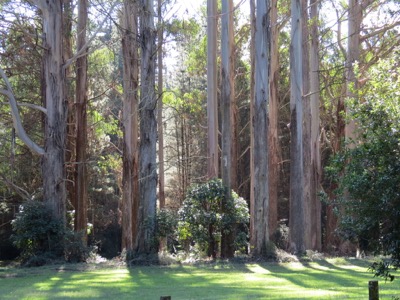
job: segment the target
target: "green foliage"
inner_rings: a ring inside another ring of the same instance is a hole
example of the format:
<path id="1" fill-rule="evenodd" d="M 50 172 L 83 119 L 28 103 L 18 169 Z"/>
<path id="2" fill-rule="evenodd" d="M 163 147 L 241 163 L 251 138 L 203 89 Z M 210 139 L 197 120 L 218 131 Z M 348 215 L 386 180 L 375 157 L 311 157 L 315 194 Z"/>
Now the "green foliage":
<path id="1" fill-rule="evenodd" d="M 12 236 L 15 246 L 21 250 L 21 258 L 25 264 L 32 266 L 36 266 L 45 264 L 51 260 L 64 258 L 67 261 L 85 261 L 89 253 L 87 247 L 82 243 L 82 234 L 73 232 L 68 229 L 64 228 L 62 221 L 54 217 L 50 208 L 41 202 L 30 200 L 21 205 L 20 209 L 12 223 L 14 233 Z"/>
<path id="2" fill-rule="evenodd" d="M 381 61 L 377 67 L 370 71 L 370 79 L 358 95 L 364 101 L 361 105 L 352 104 L 353 116 L 356 120 L 359 130 L 360 143 L 354 143 L 354 147 L 347 149 L 335 157 L 327 170 L 338 183 L 338 202 L 341 207 L 341 222 L 340 233 L 345 238 L 359 242 L 361 248 L 392 257 L 389 261 L 374 264 L 370 267 L 376 275 L 391 279 L 390 269 L 399 269 L 400 263 L 400 124 L 400 100 L 399 96 L 400 82 L 398 76 L 400 69 L 395 67 L 397 60 Z"/>
<path id="3" fill-rule="evenodd" d="M 89 257 L 90 253 L 89 249 L 83 242 L 83 236 L 84 238 L 83 232 L 75 232 L 67 229 L 64 234 L 63 239 L 63 249 L 64 257 L 67 262 L 82 262 L 86 261 Z"/>
<path id="4" fill-rule="evenodd" d="M 165 237 L 173 236 L 176 232 L 178 225 L 178 217 L 174 211 L 165 208 L 161 209 L 157 212 L 157 228 L 156 233 L 158 237 Z"/>
<path id="5" fill-rule="evenodd" d="M 289 242 L 289 227 L 284 223 L 280 224 L 279 224 L 274 234 L 273 239 L 274 242 L 278 248 L 286 250 Z"/>
<path id="6" fill-rule="evenodd" d="M 63 226 L 61 221 L 54 218 L 51 209 L 41 202 L 35 201 L 26 201 L 21 207 L 15 218 L 12 222 L 13 230 L 15 234 L 12 237 L 17 248 L 21 249 L 21 258 L 26 259 L 44 252 L 48 252 L 60 255 L 62 249 L 60 243 L 63 233 Z"/>
<path id="7" fill-rule="evenodd" d="M 235 246 L 236 250 L 245 247 L 247 240 L 249 213 L 246 201 L 233 192 L 231 201 L 226 201 L 225 196 L 225 188 L 220 179 L 213 179 L 203 184 L 195 185 L 190 188 L 179 212 L 179 223 L 178 228 L 180 240 L 190 240 L 198 244 L 202 251 L 207 251 L 209 257 L 214 249 L 212 249 L 219 240 L 223 231 L 227 233 L 237 228 Z M 222 201 L 226 202 L 226 206 L 223 211 Z"/>

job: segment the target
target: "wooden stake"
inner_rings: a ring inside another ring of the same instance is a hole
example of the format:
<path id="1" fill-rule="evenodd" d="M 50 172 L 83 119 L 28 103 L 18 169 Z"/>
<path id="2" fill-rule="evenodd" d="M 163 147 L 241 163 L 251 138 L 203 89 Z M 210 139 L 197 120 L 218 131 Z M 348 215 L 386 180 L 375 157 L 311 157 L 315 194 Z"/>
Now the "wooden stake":
<path id="1" fill-rule="evenodd" d="M 379 300 L 379 290 L 378 281 L 369 281 L 369 300 Z"/>

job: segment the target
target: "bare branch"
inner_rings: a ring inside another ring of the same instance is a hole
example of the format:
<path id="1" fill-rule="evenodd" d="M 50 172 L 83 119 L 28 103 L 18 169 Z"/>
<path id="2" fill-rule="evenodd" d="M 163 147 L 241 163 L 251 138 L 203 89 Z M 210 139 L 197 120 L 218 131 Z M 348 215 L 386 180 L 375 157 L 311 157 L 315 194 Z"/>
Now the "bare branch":
<path id="1" fill-rule="evenodd" d="M 69 66 L 80 57 L 81 57 L 87 54 L 88 53 L 86 53 L 90 45 L 96 37 L 97 34 L 103 29 L 103 25 L 105 24 L 108 19 L 106 16 L 102 21 L 100 25 L 97 26 L 97 29 L 87 41 L 74 56 L 67 60 L 64 65 L 64 68 L 67 68 Z M 118 1 L 116 1 L 110 8 L 107 14 L 108 16 L 112 12 L 118 3 Z"/>
<path id="2" fill-rule="evenodd" d="M 1 177 L 8 187 L 12 188 L 16 193 L 24 199 L 27 200 L 31 200 L 32 198 L 30 194 L 24 189 L 16 185 L 12 182 L 7 179 L 2 173 L 0 173 L 0 177 Z"/>
<path id="3" fill-rule="evenodd" d="M 4 80 L 7 89 L 0 89 L 0 93 L 8 97 L 11 109 L 14 127 L 18 136 L 24 143 L 27 147 L 37 154 L 42 155 L 46 152 L 38 145 L 32 140 L 30 138 L 27 134 L 22 125 L 21 119 L 20 118 L 16 100 L 14 95 L 12 91 L 11 85 L 9 81 L 2 68 L 0 68 L 0 77 Z"/>
<path id="4" fill-rule="evenodd" d="M 360 37 L 360 42 L 362 42 L 368 39 L 383 33 L 387 32 L 387 31 L 396 27 L 400 25 L 400 21 L 395 22 L 395 23 L 384 26 L 381 28 L 375 31 L 373 31 L 367 34 Z"/>

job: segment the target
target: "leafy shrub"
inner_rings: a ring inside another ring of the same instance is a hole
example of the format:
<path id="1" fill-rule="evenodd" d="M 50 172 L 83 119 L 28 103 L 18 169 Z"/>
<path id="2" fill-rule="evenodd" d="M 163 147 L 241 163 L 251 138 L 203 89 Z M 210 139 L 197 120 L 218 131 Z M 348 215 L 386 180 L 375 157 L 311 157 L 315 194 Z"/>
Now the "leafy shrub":
<path id="1" fill-rule="evenodd" d="M 280 223 L 274 233 L 273 237 L 273 241 L 276 245 L 279 248 L 285 250 L 288 248 L 289 238 L 289 227 L 284 223 Z"/>
<path id="2" fill-rule="evenodd" d="M 63 239 L 63 243 L 64 257 L 66 261 L 71 262 L 81 262 L 86 261 L 89 257 L 90 253 L 89 249 L 83 242 L 83 232 L 75 232 L 67 229 L 64 234 Z"/>
<path id="3" fill-rule="evenodd" d="M 344 238 L 358 242 L 362 250 L 372 251 L 376 254 L 382 254 L 390 256 L 390 260 L 374 263 L 371 267 L 376 276 L 381 276 L 393 280 L 390 270 L 397 270 L 400 266 L 400 140 L 400 99 L 398 95 L 400 84 L 398 77 L 398 58 L 387 61 L 382 61 L 370 71 L 369 80 L 360 92 L 359 97 L 363 99 L 362 104 L 352 103 L 353 113 L 352 117 L 356 120 L 361 143 L 354 143 L 352 148 L 348 148 L 335 157 L 327 170 L 331 177 L 338 185 L 337 192 L 341 224 L 340 229 L 340 235 Z"/>
<path id="4" fill-rule="evenodd" d="M 156 233 L 158 237 L 162 237 L 166 238 L 172 236 L 176 233 L 176 231 L 178 224 L 178 217 L 176 213 L 166 208 L 162 208 L 164 209 L 160 209 L 157 213 L 157 228 Z"/>
<path id="5" fill-rule="evenodd" d="M 246 247 L 247 241 L 243 236 L 247 237 L 248 233 L 249 211 L 245 200 L 232 191 L 232 201 L 226 201 L 227 204 L 223 212 L 222 207 L 222 203 L 225 199 L 225 188 L 220 179 L 213 179 L 203 184 L 195 185 L 190 188 L 179 212 L 179 222 L 178 226 L 179 238 L 186 244 L 190 241 L 197 243 L 200 250 L 206 252 L 208 256 L 215 256 L 217 249 L 217 245 L 220 240 L 223 231 L 227 232 L 238 229 L 235 234 L 237 238 L 235 242 L 236 250 Z"/>
<path id="6" fill-rule="evenodd" d="M 21 250 L 21 258 L 24 260 L 31 258 L 46 252 L 53 253 L 59 256 L 62 254 L 62 245 L 61 243 L 64 232 L 63 225 L 61 221 L 54 218 L 51 209 L 41 202 L 35 201 L 28 201 L 21 205 L 20 209 L 12 223 L 14 233 L 12 236 L 15 246 Z"/>
<path id="7" fill-rule="evenodd" d="M 46 264 L 55 259 L 64 259 L 71 262 L 85 261 L 89 254 L 88 248 L 83 243 L 82 234 L 73 232 L 69 229 L 65 228 L 61 220 L 54 218 L 51 209 L 42 202 L 34 201 L 28 201 L 20 206 L 20 210 L 12 222 L 13 232 L 12 239 L 16 247 L 21 250 L 21 258 L 26 265 L 31 266 L 37 266 Z"/>

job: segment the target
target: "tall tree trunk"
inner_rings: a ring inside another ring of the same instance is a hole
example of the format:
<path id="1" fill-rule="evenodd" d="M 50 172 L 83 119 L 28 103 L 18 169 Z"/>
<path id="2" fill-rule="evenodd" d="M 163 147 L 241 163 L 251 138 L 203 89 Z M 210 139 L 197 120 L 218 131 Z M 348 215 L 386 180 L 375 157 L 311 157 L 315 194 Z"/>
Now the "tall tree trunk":
<path id="1" fill-rule="evenodd" d="M 165 208 L 165 187 L 164 164 L 164 145 L 163 122 L 163 44 L 162 5 L 162 0 L 158 0 L 158 26 L 159 24 L 158 33 L 158 107 L 157 114 L 158 136 L 158 146 L 159 180 L 159 204 L 160 208 Z"/>
<path id="2" fill-rule="evenodd" d="M 270 239 L 272 237 L 276 230 L 278 222 L 278 190 L 280 178 L 280 170 L 279 166 L 281 160 L 278 133 L 279 107 L 279 91 L 278 86 L 279 82 L 279 34 L 277 1 L 270 1 L 271 9 L 270 8 L 271 23 L 271 54 L 270 65 L 269 90 L 270 94 L 269 99 L 269 124 L 268 128 L 269 132 L 268 140 L 269 168 L 269 209 L 268 222 Z"/>
<path id="3" fill-rule="evenodd" d="M 155 224 L 156 208 L 157 196 L 156 198 L 157 182 L 156 147 L 157 139 L 157 126 L 156 113 L 157 99 L 155 91 L 155 59 L 156 55 L 155 42 L 156 32 L 154 26 L 154 13 L 153 8 L 154 4 L 154 0 L 141 0 L 140 15 L 140 43 L 142 51 L 141 54 L 141 84 L 139 110 L 140 118 L 140 134 L 139 163 L 139 190 L 140 194 L 138 226 L 138 232 L 135 249 L 137 253 L 153 253 L 158 251 L 157 246 L 155 243 Z"/>
<path id="4" fill-rule="evenodd" d="M 256 19 L 255 46 L 255 94 L 253 124 L 254 130 L 254 208 L 252 209 L 254 221 L 253 256 L 262 256 L 266 255 L 269 238 L 268 216 L 269 210 L 269 182 L 268 175 L 269 171 L 268 146 L 268 116 L 269 92 L 270 49 L 271 45 L 270 26 L 270 6 L 269 1 L 261 0 L 257 0 Z"/>
<path id="5" fill-rule="evenodd" d="M 303 106 L 303 163 L 303 185 L 302 189 L 304 194 L 303 198 L 304 202 L 304 224 L 305 228 L 304 237 L 304 245 L 306 249 L 312 249 L 311 240 L 313 228 L 311 227 L 314 217 L 311 213 L 311 205 L 312 207 L 311 199 L 312 195 L 311 184 L 311 124 L 310 97 L 310 47 L 309 40 L 308 17 L 308 0 L 301 0 L 301 20 L 302 52 L 302 70 L 303 92 L 302 100 Z"/>
<path id="6" fill-rule="evenodd" d="M 226 189 L 226 191 L 222 205 L 222 210 L 227 213 L 228 204 L 232 199 L 231 191 L 232 187 L 232 177 L 233 173 L 232 162 L 232 125 L 232 106 L 234 99 L 234 84 L 233 77 L 234 59 L 232 51 L 233 47 L 233 5 L 232 0 L 222 0 L 221 36 L 221 70 L 222 74 L 221 89 L 221 107 L 222 111 L 221 115 L 222 119 L 222 164 L 221 168 L 222 172 L 222 181 Z M 221 239 L 221 256 L 225 258 L 233 257 L 234 253 L 233 242 L 233 229 L 229 232 L 223 232 Z"/>
<path id="7" fill-rule="evenodd" d="M 300 0 L 291 0 L 291 33 L 290 56 L 290 69 L 291 91 L 290 104 L 291 120 L 290 124 L 291 134 L 291 145 L 290 150 L 291 154 L 290 173 L 290 202 L 289 223 L 290 231 L 289 236 L 290 250 L 294 253 L 302 253 L 306 250 L 305 246 L 304 233 L 306 232 L 305 221 L 305 208 L 303 188 L 304 184 L 304 180 L 303 144 L 303 103 L 302 98 L 303 94 L 302 49 L 302 6 Z"/>
<path id="8" fill-rule="evenodd" d="M 254 195 L 255 179 L 254 168 L 255 170 L 254 157 L 254 148 L 255 140 L 253 118 L 254 120 L 254 113 L 255 91 L 255 43 L 256 23 L 256 19 L 255 0 L 249 0 L 250 8 L 250 23 L 251 29 L 250 52 L 251 69 L 250 72 L 250 123 L 251 121 L 250 130 L 250 206 L 250 245 L 253 249 L 255 245 L 255 228 L 254 224 L 255 210 L 255 202 Z"/>
<path id="9" fill-rule="evenodd" d="M 72 83 L 73 79 L 71 65 L 65 69 L 66 83 L 65 96 L 68 107 L 66 147 L 66 172 L 67 182 L 66 180 L 67 197 L 74 208 L 76 206 L 75 195 L 75 186 L 74 182 L 75 172 L 75 148 L 76 143 L 75 124 L 75 116 L 74 112 L 75 100 L 75 92 Z M 72 45 L 72 19 L 73 15 L 72 6 L 72 0 L 63 0 L 64 4 L 63 18 L 64 38 L 64 60 L 72 59 L 73 54 Z"/>
<path id="10" fill-rule="evenodd" d="M 208 178 L 210 179 L 218 177 L 219 170 L 218 147 L 218 114 L 217 91 L 217 17 L 218 19 L 217 10 L 217 1 L 213 0 L 208 0 L 207 3 L 207 109 L 208 131 Z"/>
<path id="11" fill-rule="evenodd" d="M 165 187 L 164 154 L 164 141 L 163 118 L 163 37 L 164 29 L 163 31 L 162 8 L 162 0 L 158 0 L 158 99 L 157 116 L 158 138 L 158 147 L 159 181 L 159 208 L 162 209 L 165 207 Z M 167 237 L 160 238 L 160 250 L 163 251 L 167 249 Z"/>
<path id="12" fill-rule="evenodd" d="M 65 79 L 65 71 L 63 67 L 63 53 L 62 0 L 47 1 L 43 0 L 37 0 L 36 2 L 42 13 L 43 25 L 44 68 L 45 97 L 47 112 L 47 117 L 45 127 L 45 153 L 42 159 L 43 189 L 44 197 L 46 203 L 52 210 L 55 216 L 65 224 L 66 212 L 66 191 L 65 182 L 66 176 L 64 167 L 65 157 L 66 135 L 67 104 L 64 97 Z"/>
<path id="13" fill-rule="evenodd" d="M 133 250 L 135 240 L 137 233 L 137 219 L 139 203 L 139 189 L 138 148 L 138 128 L 139 124 L 138 115 L 138 80 L 139 72 L 137 42 L 137 5 L 135 1 L 124 0 L 124 9 L 122 15 L 122 42 L 123 64 L 123 87 L 124 91 L 123 112 L 123 120 L 122 120 L 124 139 L 123 144 L 123 176 L 122 213 L 122 249 L 126 249 L 129 252 Z"/>
<path id="14" fill-rule="evenodd" d="M 317 0 L 310 0 L 311 37 L 310 60 L 310 101 L 311 123 L 311 194 L 311 213 L 314 217 L 310 227 L 313 228 L 311 239 L 312 243 L 312 248 L 321 252 L 322 243 L 321 214 L 321 203 L 318 196 L 318 192 L 320 187 L 321 161 L 320 150 L 320 142 L 319 138 L 320 132 L 320 115 L 319 111 L 320 103 L 320 91 L 319 68 L 319 39 L 318 24 L 319 17 Z"/>
<path id="15" fill-rule="evenodd" d="M 75 197 L 76 201 L 75 212 L 75 231 L 83 231 L 83 239 L 84 243 L 87 243 L 87 217 L 88 195 L 87 184 L 88 186 L 87 165 L 87 82 L 87 50 L 84 50 L 83 54 L 77 58 L 76 65 L 76 131 L 77 135 L 76 144 L 76 165 L 75 188 Z M 77 46 L 77 52 L 80 52 L 86 45 L 86 37 L 88 10 L 88 0 L 80 0 L 78 4 Z"/>
<path id="16" fill-rule="evenodd" d="M 360 30 L 362 19 L 362 15 L 361 0 L 349 0 L 348 17 L 348 41 L 347 46 L 346 69 L 346 98 L 354 98 L 355 96 L 354 90 L 357 90 L 357 82 L 354 71 L 354 66 L 355 62 L 359 60 L 360 56 Z M 355 134 L 356 125 L 353 119 L 346 122 L 345 129 L 345 134 L 346 142 L 348 142 L 348 147 L 354 147 L 354 143 L 356 138 L 356 132 Z M 350 112 L 348 107 L 346 107 L 346 115 L 349 115 Z"/>

